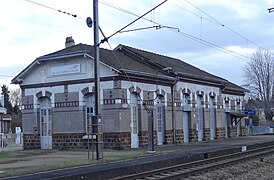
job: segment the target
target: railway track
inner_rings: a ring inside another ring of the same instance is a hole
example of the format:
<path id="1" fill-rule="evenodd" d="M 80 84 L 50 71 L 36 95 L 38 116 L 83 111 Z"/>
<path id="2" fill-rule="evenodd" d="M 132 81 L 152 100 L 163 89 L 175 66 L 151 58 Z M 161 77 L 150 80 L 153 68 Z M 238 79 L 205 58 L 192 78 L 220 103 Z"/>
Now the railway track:
<path id="1" fill-rule="evenodd" d="M 143 180 L 151 180 L 158 179 L 162 180 L 171 179 L 179 179 L 199 174 L 202 172 L 210 171 L 216 169 L 216 168 L 220 168 L 238 163 L 254 158 L 262 158 L 266 155 L 274 153 L 274 146 L 266 146 L 268 147 L 259 148 L 242 152 L 235 153 L 206 159 L 188 163 L 181 164 L 173 166 L 163 168 L 150 171 L 144 172 L 138 174 L 134 174 L 121 177 L 114 178 L 113 180 L 126 180 L 130 179 Z"/>

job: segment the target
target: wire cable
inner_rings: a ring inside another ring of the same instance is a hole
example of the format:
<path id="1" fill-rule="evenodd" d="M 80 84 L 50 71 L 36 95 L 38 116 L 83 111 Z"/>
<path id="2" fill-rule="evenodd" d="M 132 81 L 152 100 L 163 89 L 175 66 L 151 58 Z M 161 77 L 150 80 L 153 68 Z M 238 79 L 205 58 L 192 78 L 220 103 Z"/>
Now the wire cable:
<path id="1" fill-rule="evenodd" d="M 78 19 L 86 20 L 86 18 L 79 16 L 75 14 L 71 14 L 71 13 L 56 9 L 57 8 L 53 8 L 49 6 L 47 6 L 43 4 L 39 3 L 29 0 L 25 0 L 25 1 L 41 6 L 47 8 L 51 10 L 57 11 L 64 14 L 69 15 L 75 18 L 80 18 Z M 100 27 L 99 25 L 99 29 L 104 38 L 106 38 L 106 37 L 101 28 Z"/>
<path id="2" fill-rule="evenodd" d="M 136 19 L 130 23 L 119 30 L 115 32 L 115 33 L 108 37 L 105 36 L 101 28 L 99 28 L 101 33 L 102 33 L 104 38 L 99 44 L 104 42 L 106 41 L 113 36 L 118 33 L 125 32 L 133 31 L 134 30 L 124 31 L 122 30 L 124 29 L 132 24 L 137 21 L 141 19 L 143 19 L 150 22 L 155 24 L 159 26 L 154 26 L 157 27 L 163 27 L 171 29 L 174 32 L 172 29 L 176 29 L 177 31 L 175 32 L 179 33 L 184 36 L 195 41 L 200 42 L 200 43 L 211 47 L 222 51 L 231 55 L 234 55 L 232 54 L 242 57 L 247 58 L 249 57 L 240 54 L 234 51 L 230 50 L 227 49 L 215 44 L 197 37 L 191 35 L 180 31 L 180 29 L 174 27 L 161 25 L 161 24 L 150 19 L 145 18 L 144 16 L 153 11 L 164 3 L 168 1 L 169 0 L 166 0 L 161 3 L 153 8 L 149 11 L 141 16 L 138 15 L 129 11 L 106 2 L 99 1 L 99 3 L 101 3 L 105 5 L 110 7 L 128 14 L 130 14 L 137 17 L 137 19 Z M 57 9 L 46 5 L 29 0 L 24 0 L 30 3 L 32 3 L 48 9 L 56 11 L 64 14 L 69 15 L 75 18 L 79 18 L 83 20 L 85 20 L 86 19 L 82 17 L 75 14 L 74 14 L 60 10 Z M 214 21 L 211 22 L 222 24 L 216 20 Z M 142 29 L 141 27 L 140 30 Z"/>
<path id="3" fill-rule="evenodd" d="M 0 77 L 6 77 L 11 78 L 9 77 L 13 77 L 15 76 L 1 74 L 0 73 Z"/>
<path id="4" fill-rule="evenodd" d="M 29 0 L 25 0 L 25 1 L 38 5 L 52 10 L 57 11 L 61 13 L 63 13 L 67 15 L 69 15 L 75 18 L 78 16 L 76 14 L 72 14 L 61 10 L 50 7 L 36 2 Z"/>
<path id="5" fill-rule="evenodd" d="M 98 2 L 100 3 L 107 6 L 112 8 L 123 12 L 137 17 L 141 17 L 140 16 L 136 14 L 125 9 L 121 8 L 117 6 L 104 1 L 105 0 L 102 0 Z M 144 18 L 141 18 L 145 20 L 153 23 L 154 22 L 150 19 L 143 17 Z"/>
<path id="6" fill-rule="evenodd" d="M 249 60 L 249 57 L 236 52 L 220 46 L 208 41 L 202 39 L 192 35 L 186 33 L 179 30 L 179 28 L 175 28 L 178 30 L 176 32 L 185 37 L 186 37 L 200 43 L 208 46 L 219 50 L 233 56 L 244 59 L 248 58 Z M 131 15 L 138 17 L 140 17 L 140 16 L 134 13 L 128 11 L 122 8 L 121 8 L 109 3 L 103 2 L 99 2 L 105 5 L 115 9 Z M 146 20 L 147 21 L 155 24 L 159 26 L 164 26 L 159 23 L 149 19 L 143 17 L 142 19 Z M 200 15 L 199 17 L 201 17 Z M 213 20 L 212 22 L 214 22 Z M 174 32 L 173 30 L 171 29 Z"/>
<path id="7" fill-rule="evenodd" d="M 203 18 L 203 19 L 215 24 L 219 25 L 220 24 L 215 21 L 209 19 L 201 16 L 197 14 L 192 12 L 193 11 L 187 10 L 187 9 L 182 7 L 182 6 L 179 5 L 174 3 L 175 2 L 170 1 L 170 3 L 171 3 L 175 6 L 176 6 L 181 9 L 193 15 L 198 17 L 199 18 Z"/>
<path id="8" fill-rule="evenodd" d="M 250 40 L 244 36 L 237 32 L 233 30 L 227 26 L 222 23 L 218 20 L 207 13 L 201 9 L 196 6 L 192 3 L 187 0 L 185 0 L 186 2 L 195 8 L 200 11 L 207 16 L 213 20 L 214 20 L 215 24 L 218 24 L 223 27 L 227 29 L 233 33 L 237 35 L 242 38 L 251 43 L 259 48 L 266 49 L 264 48 L 263 48 L 259 45 L 258 45 L 254 42 Z"/>
<path id="9" fill-rule="evenodd" d="M 176 29 L 179 33 L 180 31 L 180 29 L 175 27 L 166 26 L 160 25 L 156 26 L 152 26 L 140 28 L 132 29 L 128 30 L 120 31 L 120 33 L 123 33 L 135 31 L 145 30 L 155 28 L 157 30 L 164 28 L 172 29 Z"/>
<path id="10" fill-rule="evenodd" d="M 149 10 L 149 11 L 142 15 L 137 18 L 122 28 L 114 33 L 108 37 L 103 39 L 101 42 L 108 41 L 108 39 L 112 37 L 118 33 L 131 25 L 137 21 L 141 19 L 145 16 L 159 7 L 168 1 L 169 0 L 165 0 L 153 8 Z"/>
<path id="11" fill-rule="evenodd" d="M 107 43 L 115 58 L 122 69 L 125 69 L 122 64 L 115 52 L 109 42 L 107 40 Z M 134 86 L 127 72 L 125 70 L 124 72 L 125 74 L 128 79 L 133 87 L 134 87 Z"/>

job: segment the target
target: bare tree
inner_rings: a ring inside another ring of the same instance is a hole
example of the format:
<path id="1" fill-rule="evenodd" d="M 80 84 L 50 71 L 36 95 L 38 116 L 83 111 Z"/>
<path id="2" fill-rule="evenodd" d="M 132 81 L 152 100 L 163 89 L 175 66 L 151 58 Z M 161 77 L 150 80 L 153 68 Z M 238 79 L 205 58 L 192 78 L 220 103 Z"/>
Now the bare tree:
<path id="1" fill-rule="evenodd" d="M 248 89 L 250 90 L 251 95 L 260 101 L 264 110 L 265 115 L 267 120 L 271 120 L 271 109 L 272 105 L 271 104 L 273 96 L 274 74 L 274 61 L 272 57 L 272 53 L 270 51 L 259 49 L 251 56 L 250 61 L 246 64 L 245 71 L 245 77 Z"/>
<path id="2" fill-rule="evenodd" d="M 21 90 L 20 88 L 16 88 L 10 91 L 10 101 L 12 105 L 13 106 L 18 105 L 16 106 L 20 106 L 21 98 Z"/>
<path id="3" fill-rule="evenodd" d="M 16 88 L 10 91 L 10 102 L 12 106 L 12 117 L 11 128 L 13 132 L 15 132 L 15 128 L 18 127 L 22 127 L 22 119 L 20 106 L 21 104 L 21 90 L 20 88 Z"/>

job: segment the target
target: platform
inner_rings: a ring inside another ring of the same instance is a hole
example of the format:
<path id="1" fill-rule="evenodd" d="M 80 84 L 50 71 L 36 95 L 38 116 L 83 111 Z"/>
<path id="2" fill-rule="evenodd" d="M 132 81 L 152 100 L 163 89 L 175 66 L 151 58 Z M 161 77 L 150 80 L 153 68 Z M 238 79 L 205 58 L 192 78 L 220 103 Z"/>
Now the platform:
<path id="1" fill-rule="evenodd" d="M 217 156 L 231 153 L 243 151 L 274 144 L 274 135 L 261 135 L 259 136 L 249 136 L 236 138 L 224 139 L 202 142 L 192 142 L 185 144 L 175 144 L 169 145 L 155 146 L 155 152 L 160 151 L 165 153 L 158 155 L 154 155 L 152 154 L 148 156 L 129 160 L 123 160 L 118 162 L 104 163 L 97 165 L 93 165 L 82 167 L 70 168 L 63 170 L 59 170 L 25 176 L 14 178 L 8 178 L 11 179 L 22 179 L 26 180 L 39 179 L 96 179 L 110 179 L 114 177 L 134 173 L 138 173 L 156 168 L 160 168 L 165 166 L 169 166 L 184 162 L 188 162 Z"/>

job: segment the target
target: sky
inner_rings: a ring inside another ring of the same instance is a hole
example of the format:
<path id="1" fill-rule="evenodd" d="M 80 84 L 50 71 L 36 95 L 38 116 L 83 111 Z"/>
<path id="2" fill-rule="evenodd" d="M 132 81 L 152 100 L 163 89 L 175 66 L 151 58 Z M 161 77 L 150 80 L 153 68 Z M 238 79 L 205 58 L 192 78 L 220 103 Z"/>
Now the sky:
<path id="1" fill-rule="evenodd" d="M 268 8 L 274 7 L 274 1 L 266 0 L 262 1 L 256 0 L 208 0 L 204 1 L 198 0 L 169 0 L 144 17 L 125 29 L 134 31 L 118 33 L 109 39 L 109 44 L 105 43 L 99 47 L 110 49 L 114 49 L 118 44 L 122 44 L 152 52 L 180 59 L 212 74 L 219 76 L 239 85 L 245 85 L 244 72 L 245 66 L 254 52 L 260 48 L 272 51 L 274 47 L 274 13 L 269 13 Z M 28 65 L 38 57 L 65 48 L 65 37 L 72 36 L 76 44 L 81 43 L 93 45 L 93 28 L 88 28 L 86 24 L 86 17 L 93 17 L 93 0 L 9 0 L 1 2 L 0 21 L 0 47 L 1 51 L 0 72 L 0 85 L 5 84 L 11 86 L 10 81 Z M 164 0 L 99 0 L 99 25 L 106 37 L 110 36 L 131 22 L 151 9 Z M 68 14 L 78 15 L 76 18 Z M 99 40 L 104 39 L 101 34 Z M 157 29 L 153 26 L 162 26 Z M 58 10 L 63 11 L 67 13 L 58 12 Z M 138 28 L 146 28 L 141 30 Z"/>

